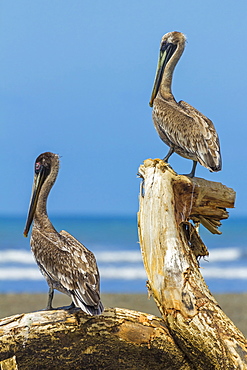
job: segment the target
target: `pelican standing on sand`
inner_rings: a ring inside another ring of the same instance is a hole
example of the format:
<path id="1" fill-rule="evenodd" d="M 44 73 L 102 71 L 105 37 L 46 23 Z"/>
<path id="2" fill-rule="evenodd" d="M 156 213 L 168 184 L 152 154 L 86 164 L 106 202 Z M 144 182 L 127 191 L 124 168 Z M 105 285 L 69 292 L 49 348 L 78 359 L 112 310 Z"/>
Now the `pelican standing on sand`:
<path id="1" fill-rule="evenodd" d="M 160 137 L 170 148 L 169 152 L 163 160 L 167 162 L 172 153 L 175 152 L 181 156 L 193 160 L 193 165 L 191 173 L 187 176 L 194 177 L 197 162 L 213 172 L 221 170 L 221 159 L 219 139 L 212 121 L 197 110 L 184 101 L 176 102 L 171 90 L 172 78 L 174 69 L 184 50 L 186 39 L 185 35 L 179 32 L 170 32 L 162 36 L 159 57 L 155 80 L 150 102 L 150 106 L 154 108 L 152 114 L 155 127 Z"/>
<path id="2" fill-rule="evenodd" d="M 98 315 L 102 313 L 104 309 L 100 300 L 99 289 L 100 278 L 94 254 L 67 232 L 63 230 L 59 233 L 54 228 L 48 217 L 46 207 L 48 195 L 57 177 L 59 169 L 59 156 L 50 152 L 46 152 L 38 156 L 35 162 L 35 170 L 34 181 L 27 220 L 23 236 L 27 236 L 33 220 L 32 234 L 30 243 L 32 251 L 39 267 L 49 286 L 49 296 L 47 309 L 52 309 L 52 301 L 55 289 L 59 290 L 72 298 L 72 304 L 70 308 L 77 306 L 90 315 Z"/>

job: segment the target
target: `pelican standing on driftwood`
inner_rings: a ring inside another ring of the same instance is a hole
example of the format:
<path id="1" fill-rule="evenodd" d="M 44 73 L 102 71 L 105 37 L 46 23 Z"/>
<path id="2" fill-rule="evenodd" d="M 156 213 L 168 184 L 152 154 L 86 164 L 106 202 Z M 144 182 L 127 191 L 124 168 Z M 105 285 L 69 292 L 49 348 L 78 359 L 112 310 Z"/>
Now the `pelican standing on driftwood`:
<path id="1" fill-rule="evenodd" d="M 49 296 L 47 309 L 52 309 L 52 301 L 54 293 L 54 288 L 68 295 L 72 298 L 72 304 L 70 308 L 77 306 L 89 315 L 98 315 L 102 313 L 104 309 L 100 300 L 99 287 L 100 279 L 95 257 L 88 249 L 67 232 L 63 230 L 59 233 L 54 228 L 48 217 L 46 207 L 48 195 L 57 177 L 59 169 L 59 156 L 49 152 L 39 155 L 35 162 L 35 170 L 34 181 L 27 220 L 23 236 L 27 236 L 33 220 L 32 234 L 30 243 L 32 251 L 39 267 L 49 286 Z"/>
<path id="2" fill-rule="evenodd" d="M 169 152 L 163 160 L 167 162 L 172 153 L 175 152 L 183 157 L 193 160 L 193 165 L 191 173 L 187 176 L 194 177 L 197 162 L 213 172 L 221 170 L 221 159 L 219 139 L 212 121 L 190 105 L 184 101 L 176 102 L 171 90 L 172 78 L 174 69 L 184 50 L 186 39 L 185 35 L 179 32 L 169 32 L 162 37 L 161 42 L 159 58 L 154 85 L 150 102 L 150 106 L 154 108 L 152 114 L 155 127 L 160 137 L 170 148 Z"/>

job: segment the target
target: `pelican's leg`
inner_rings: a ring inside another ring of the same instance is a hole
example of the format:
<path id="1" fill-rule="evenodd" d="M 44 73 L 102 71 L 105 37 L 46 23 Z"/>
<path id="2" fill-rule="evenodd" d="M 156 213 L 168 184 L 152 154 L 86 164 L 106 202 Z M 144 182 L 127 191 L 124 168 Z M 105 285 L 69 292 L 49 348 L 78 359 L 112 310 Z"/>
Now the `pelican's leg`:
<path id="1" fill-rule="evenodd" d="M 197 161 L 193 161 L 193 164 L 191 172 L 187 175 L 186 176 L 193 178 L 195 176 L 195 172 L 197 164 Z"/>
<path id="2" fill-rule="evenodd" d="M 172 148 L 171 146 L 167 154 L 163 159 L 164 162 L 168 162 L 169 157 L 173 154 L 174 150 L 173 146 Z"/>
<path id="3" fill-rule="evenodd" d="M 53 287 L 49 287 L 49 292 L 48 301 L 47 305 L 46 310 L 51 310 L 53 309 L 52 304 L 53 297 L 54 295 L 54 291 Z"/>

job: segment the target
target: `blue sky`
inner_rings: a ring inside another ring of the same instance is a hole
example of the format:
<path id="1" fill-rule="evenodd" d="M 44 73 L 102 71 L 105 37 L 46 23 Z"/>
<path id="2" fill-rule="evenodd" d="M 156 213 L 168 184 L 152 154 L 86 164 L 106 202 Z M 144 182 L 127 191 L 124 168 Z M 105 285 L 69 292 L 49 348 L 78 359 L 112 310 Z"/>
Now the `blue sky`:
<path id="1" fill-rule="evenodd" d="M 44 151 L 51 151 L 61 155 L 61 167 L 58 179 L 50 195 L 48 209 L 50 214 L 135 214 L 138 208 L 139 180 L 136 175 L 140 164 L 147 158 L 163 158 L 168 149 L 158 136 L 153 126 L 149 103 L 156 67 L 160 40 L 163 34 L 176 30 L 186 34 L 188 41 L 185 51 L 174 73 L 173 92 L 176 99 L 186 101 L 213 120 L 220 137 L 223 160 L 223 171 L 213 174 L 199 165 L 196 175 L 214 181 L 219 181 L 237 191 L 236 210 L 230 211 L 232 215 L 246 215 L 247 198 L 246 193 L 246 140 L 247 136 L 246 115 L 246 75 L 247 49 L 245 45 L 247 26 L 247 3 L 243 1 L 234 2 L 204 1 L 140 1 L 26 0 L 18 1 L 6 0 L 0 2 L 0 67 L 1 177 L 0 214 L 25 215 L 28 207 L 33 177 L 33 166 L 35 158 Z M 169 162 L 178 173 L 188 173 L 192 162 L 173 154 Z"/>

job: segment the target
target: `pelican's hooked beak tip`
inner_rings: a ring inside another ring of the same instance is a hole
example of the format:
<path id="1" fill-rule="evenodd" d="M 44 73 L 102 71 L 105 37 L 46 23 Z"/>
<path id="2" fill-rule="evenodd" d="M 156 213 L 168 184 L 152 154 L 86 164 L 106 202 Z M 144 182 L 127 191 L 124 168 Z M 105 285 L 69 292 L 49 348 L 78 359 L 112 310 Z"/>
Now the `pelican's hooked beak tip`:
<path id="1" fill-rule="evenodd" d="M 153 102 L 151 100 L 149 103 L 150 108 L 151 107 L 153 107 Z"/>
<path id="2" fill-rule="evenodd" d="M 28 231 L 25 230 L 23 233 L 24 237 L 28 237 Z"/>

